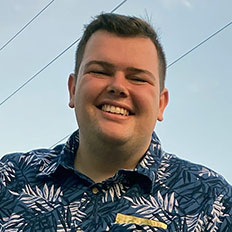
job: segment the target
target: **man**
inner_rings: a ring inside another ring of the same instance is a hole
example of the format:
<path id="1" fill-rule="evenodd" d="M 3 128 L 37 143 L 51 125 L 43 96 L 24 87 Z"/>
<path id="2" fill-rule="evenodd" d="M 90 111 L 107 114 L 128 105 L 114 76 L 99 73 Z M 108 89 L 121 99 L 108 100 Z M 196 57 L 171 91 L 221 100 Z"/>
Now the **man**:
<path id="1" fill-rule="evenodd" d="M 153 131 L 157 120 L 162 121 L 164 111 L 168 103 L 168 91 L 164 86 L 166 65 L 165 58 L 162 48 L 152 27 L 141 19 L 113 14 L 102 14 L 87 26 L 77 50 L 75 73 L 70 75 L 68 84 L 70 96 L 69 106 L 75 109 L 79 130 L 73 133 L 66 145 L 59 145 L 52 150 L 44 149 L 35 150 L 24 154 L 12 154 L 4 157 L 0 164 L 1 181 L 0 196 L 0 225 L 1 231 L 185 231 L 232 231 L 232 188 L 222 177 L 209 169 L 180 159 L 173 155 L 164 152 L 157 137 Z"/>

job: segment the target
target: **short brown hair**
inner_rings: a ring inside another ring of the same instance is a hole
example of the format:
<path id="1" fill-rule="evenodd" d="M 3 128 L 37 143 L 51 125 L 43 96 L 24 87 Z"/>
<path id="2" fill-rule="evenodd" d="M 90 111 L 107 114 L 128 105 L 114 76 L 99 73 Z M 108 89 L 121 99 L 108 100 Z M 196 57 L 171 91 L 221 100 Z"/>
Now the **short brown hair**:
<path id="1" fill-rule="evenodd" d="M 102 30 L 124 37 L 135 37 L 137 36 L 150 38 L 154 44 L 157 50 L 159 63 L 159 75 L 160 89 L 162 90 L 165 84 L 166 66 L 166 61 L 164 52 L 162 46 L 159 41 L 158 37 L 155 31 L 152 26 L 140 18 L 121 15 L 110 13 L 105 13 L 99 15 L 89 24 L 85 26 L 85 30 L 83 35 L 78 45 L 76 53 L 75 72 L 76 77 L 77 77 L 80 66 L 84 53 L 86 45 L 88 41 L 92 34 L 98 30 Z"/>

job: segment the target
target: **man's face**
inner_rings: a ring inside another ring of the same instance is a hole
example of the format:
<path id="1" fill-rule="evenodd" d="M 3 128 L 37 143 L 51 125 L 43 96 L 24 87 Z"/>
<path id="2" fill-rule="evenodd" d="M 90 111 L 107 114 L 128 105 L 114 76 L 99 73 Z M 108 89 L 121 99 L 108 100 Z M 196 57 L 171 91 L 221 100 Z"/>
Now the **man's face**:
<path id="1" fill-rule="evenodd" d="M 104 31 L 97 31 L 92 35 L 87 43 L 76 82 L 74 75 L 70 75 L 69 81 L 70 103 L 70 107 L 75 107 L 75 111 L 80 131 L 80 136 L 86 139 L 91 138 L 99 139 L 111 143 L 119 144 L 130 143 L 134 145 L 150 139 L 157 120 L 163 120 L 163 112 L 168 102 L 168 93 L 165 88 L 160 94 L 157 50 L 149 38 L 135 37 L 120 37 L 114 34 Z"/>

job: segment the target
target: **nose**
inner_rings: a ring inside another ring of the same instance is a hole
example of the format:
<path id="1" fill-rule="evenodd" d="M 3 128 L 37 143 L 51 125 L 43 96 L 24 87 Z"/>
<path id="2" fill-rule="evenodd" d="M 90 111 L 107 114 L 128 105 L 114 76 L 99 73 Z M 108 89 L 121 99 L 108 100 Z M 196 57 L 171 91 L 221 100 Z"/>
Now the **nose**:
<path id="1" fill-rule="evenodd" d="M 113 95 L 119 97 L 126 97 L 128 96 L 127 81 L 124 74 L 122 73 L 117 73 L 111 78 L 110 82 L 107 87 L 107 92 L 111 95 Z"/>

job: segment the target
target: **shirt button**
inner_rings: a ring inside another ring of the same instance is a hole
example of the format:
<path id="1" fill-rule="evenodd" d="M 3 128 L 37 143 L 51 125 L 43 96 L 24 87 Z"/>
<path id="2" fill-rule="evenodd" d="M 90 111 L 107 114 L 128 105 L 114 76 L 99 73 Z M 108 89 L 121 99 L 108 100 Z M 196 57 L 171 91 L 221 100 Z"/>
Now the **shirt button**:
<path id="1" fill-rule="evenodd" d="M 93 187 L 92 189 L 92 193 L 95 194 L 97 194 L 99 191 L 97 187 Z"/>

